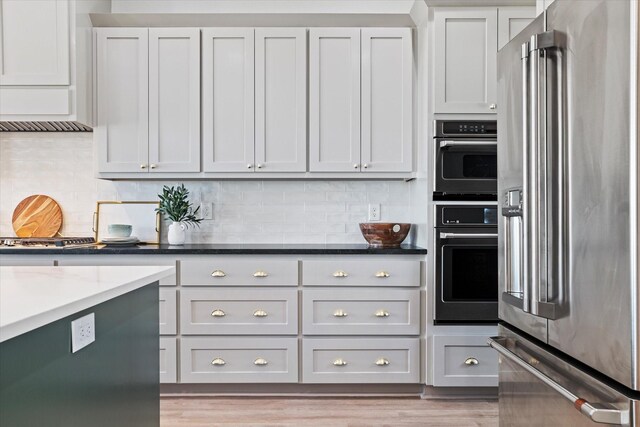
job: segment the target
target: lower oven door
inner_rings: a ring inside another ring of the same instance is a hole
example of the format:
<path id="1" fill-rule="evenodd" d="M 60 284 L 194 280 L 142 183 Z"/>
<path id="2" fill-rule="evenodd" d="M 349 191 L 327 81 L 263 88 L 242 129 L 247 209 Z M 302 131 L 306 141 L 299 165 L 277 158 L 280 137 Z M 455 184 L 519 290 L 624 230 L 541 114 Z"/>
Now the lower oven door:
<path id="1" fill-rule="evenodd" d="M 436 258 L 436 284 L 435 323 L 496 323 L 498 319 L 498 271 L 497 234 L 495 229 L 467 229 L 441 228 L 436 230 L 435 254 Z"/>
<path id="2" fill-rule="evenodd" d="M 454 140 L 437 138 L 435 142 L 436 146 L 436 168 L 435 191 L 439 193 L 473 194 L 478 193 L 488 193 L 495 194 L 497 190 L 497 149 L 496 140 Z"/>

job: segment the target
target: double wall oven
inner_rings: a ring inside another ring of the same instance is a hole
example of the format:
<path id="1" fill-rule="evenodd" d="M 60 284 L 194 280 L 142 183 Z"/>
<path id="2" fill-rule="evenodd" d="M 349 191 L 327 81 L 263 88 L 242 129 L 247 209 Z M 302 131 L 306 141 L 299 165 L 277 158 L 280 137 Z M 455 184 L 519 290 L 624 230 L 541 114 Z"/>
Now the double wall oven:
<path id="1" fill-rule="evenodd" d="M 478 121 L 436 120 L 434 134 L 435 184 L 433 196 L 435 211 L 434 247 L 435 251 L 435 310 L 434 323 L 439 324 L 459 324 L 496 323 L 498 319 L 497 183 L 496 121 Z"/>

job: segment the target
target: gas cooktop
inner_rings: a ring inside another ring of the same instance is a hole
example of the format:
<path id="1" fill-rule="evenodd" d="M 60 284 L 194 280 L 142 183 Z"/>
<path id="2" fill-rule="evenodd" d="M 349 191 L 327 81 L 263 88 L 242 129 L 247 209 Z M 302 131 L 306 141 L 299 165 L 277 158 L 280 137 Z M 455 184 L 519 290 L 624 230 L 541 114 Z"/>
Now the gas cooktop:
<path id="1" fill-rule="evenodd" d="M 56 248 L 72 246 L 86 246 L 95 244 L 96 242 L 94 237 L 65 237 L 43 238 L 30 238 L 8 237 L 0 237 L 0 248 L 5 247 L 10 247 L 17 248 L 15 247 L 34 248 L 48 248 L 46 247 Z"/>

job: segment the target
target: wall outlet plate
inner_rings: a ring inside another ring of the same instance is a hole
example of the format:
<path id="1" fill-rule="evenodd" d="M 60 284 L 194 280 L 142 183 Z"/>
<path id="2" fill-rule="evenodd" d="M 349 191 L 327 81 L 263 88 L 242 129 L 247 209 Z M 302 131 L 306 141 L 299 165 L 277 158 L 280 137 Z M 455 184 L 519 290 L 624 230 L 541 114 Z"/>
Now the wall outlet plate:
<path id="1" fill-rule="evenodd" d="M 200 213 L 202 218 L 206 220 L 212 220 L 213 218 L 213 203 L 211 202 L 201 202 L 200 207 Z"/>
<path id="2" fill-rule="evenodd" d="M 87 346 L 95 341 L 95 313 L 91 313 L 87 315 L 72 321 L 71 324 L 71 332 L 72 354 Z"/>
<path id="3" fill-rule="evenodd" d="M 380 204 L 369 204 L 368 215 L 368 220 L 371 221 L 380 221 L 381 217 L 380 212 Z"/>

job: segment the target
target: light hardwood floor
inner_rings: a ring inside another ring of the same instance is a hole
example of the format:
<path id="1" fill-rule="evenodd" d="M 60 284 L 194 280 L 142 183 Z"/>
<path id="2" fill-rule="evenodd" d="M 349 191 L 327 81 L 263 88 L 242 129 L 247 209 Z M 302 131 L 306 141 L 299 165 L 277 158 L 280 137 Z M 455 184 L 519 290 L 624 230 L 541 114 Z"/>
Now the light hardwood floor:
<path id="1" fill-rule="evenodd" d="M 467 400 L 422 400 L 418 398 L 327 398 L 323 397 L 285 398 L 262 398 L 195 397 L 175 398 L 162 397 L 161 402 L 161 427 L 228 426 L 288 426 L 364 427 L 385 426 L 393 427 L 414 426 L 489 426 L 493 427 L 498 425 L 498 410 L 496 401 Z"/>

